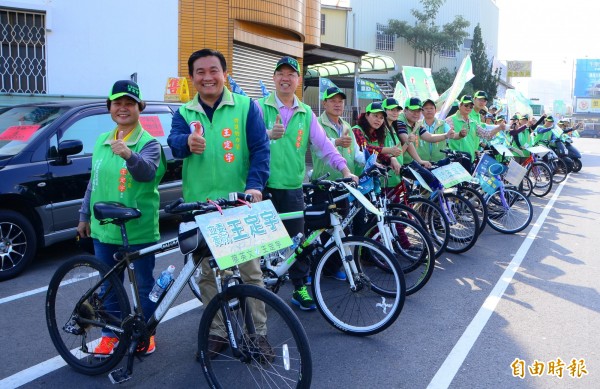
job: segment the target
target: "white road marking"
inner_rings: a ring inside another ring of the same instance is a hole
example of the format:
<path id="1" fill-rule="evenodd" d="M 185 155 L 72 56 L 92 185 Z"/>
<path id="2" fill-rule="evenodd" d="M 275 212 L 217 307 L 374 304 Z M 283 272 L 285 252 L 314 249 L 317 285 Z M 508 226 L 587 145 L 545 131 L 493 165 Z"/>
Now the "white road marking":
<path id="1" fill-rule="evenodd" d="M 40 293 L 47 292 L 49 285 L 42 287 L 2 298 L 0 300 L 0 305 L 5 303 L 23 298 Z M 61 285 L 64 285 L 75 282 L 80 281 L 87 278 L 79 278 L 77 279 L 66 280 L 61 283 Z M 162 253 L 157 254 L 156 257 L 157 258 L 170 254 L 178 250 L 177 248 L 172 250 L 166 251 Z M 88 278 L 95 276 L 98 273 L 90 274 Z"/>
<path id="2" fill-rule="evenodd" d="M 508 266 L 459 340 L 449 354 L 427 387 L 429 389 L 437 389 L 448 388 L 488 321 L 502 297 L 506 289 L 510 283 L 540 230 L 555 202 L 562 190 L 568 180 L 568 176 L 561 184 L 545 207 L 517 252 Z"/>
<path id="3" fill-rule="evenodd" d="M 10 376 L 0 380 L 0 388 L 11 389 L 27 384 L 66 365 L 66 362 L 59 356 L 57 356 L 23 370 Z M 193 299 L 172 308 L 168 311 L 161 323 L 165 322 L 169 320 L 185 313 L 202 305 L 200 301 L 196 299 Z M 79 350 L 75 349 L 70 351 L 76 355 L 77 355 Z"/>

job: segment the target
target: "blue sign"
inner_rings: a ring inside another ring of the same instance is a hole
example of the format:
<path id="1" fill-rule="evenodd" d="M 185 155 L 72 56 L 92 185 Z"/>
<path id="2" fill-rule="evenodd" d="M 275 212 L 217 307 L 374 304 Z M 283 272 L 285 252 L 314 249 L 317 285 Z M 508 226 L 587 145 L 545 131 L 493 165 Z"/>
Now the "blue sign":
<path id="1" fill-rule="evenodd" d="M 600 98 L 600 59 L 577 59 L 574 91 L 574 95 L 578 97 L 596 97 Z"/>

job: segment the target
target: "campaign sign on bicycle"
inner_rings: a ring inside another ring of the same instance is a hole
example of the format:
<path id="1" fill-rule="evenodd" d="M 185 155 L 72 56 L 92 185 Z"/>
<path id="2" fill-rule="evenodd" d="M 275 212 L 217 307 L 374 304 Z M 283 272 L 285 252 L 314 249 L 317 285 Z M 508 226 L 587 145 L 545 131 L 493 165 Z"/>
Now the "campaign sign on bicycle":
<path id="1" fill-rule="evenodd" d="M 445 188 L 450 188 L 462 182 L 469 182 L 473 179 L 471 176 L 461 164 L 457 162 L 453 162 L 448 165 L 442 166 L 433 170 L 432 169 L 432 174 L 436 177 Z"/>
<path id="2" fill-rule="evenodd" d="M 266 200 L 246 206 L 225 209 L 220 212 L 215 212 L 196 216 L 195 219 L 220 269 L 226 269 L 264 255 L 290 246 L 292 242 L 278 214 L 270 200 Z"/>

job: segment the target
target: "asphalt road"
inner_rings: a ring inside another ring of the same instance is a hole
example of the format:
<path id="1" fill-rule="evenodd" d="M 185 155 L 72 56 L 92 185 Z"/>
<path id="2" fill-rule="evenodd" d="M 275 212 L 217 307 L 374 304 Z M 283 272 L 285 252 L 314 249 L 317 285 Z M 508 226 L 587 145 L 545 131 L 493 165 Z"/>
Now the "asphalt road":
<path id="1" fill-rule="evenodd" d="M 444 255 L 438 260 L 431 280 L 420 292 L 408 297 L 397 323 L 382 333 L 364 339 L 344 335 L 328 325 L 318 312 L 297 312 L 309 335 L 313 356 L 313 388 L 600 388 L 600 338 L 597 334 L 600 324 L 600 270 L 597 244 L 600 240 L 600 189 L 600 140 L 581 138 L 575 144 L 584 155 L 582 172 L 569 176 L 564 185 L 556 186 L 546 198 L 531 198 L 534 205 L 534 218 L 530 227 L 517 235 L 504 235 L 487 228 L 473 249 L 462 255 Z M 42 251 L 31 268 L 18 278 L 0 284 L 0 326 L 1 330 L 0 388 L 24 387 L 101 388 L 112 386 L 106 375 L 91 377 L 80 375 L 62 364 L 50 340 L 45 324 L 44 304 L 46 288 L 53 272 L 64 259 L 78 253 L 72 243 L 63 243 Z M 195 360 L 198 324 L 203 308 L 193 308 L 193 296 L 187 289 L 176 301 L 178 315 L 160 325 L 157 334 L 157 352 L 134 365 L 134 377 L 121 387 L 207 387 L 200 366 Z M 180 255 L 170 254 L 157 259 L 156 274 L 172 263 L 181 268 L 183 261 Z M 168 237 L 176 228 L 175 220 L 167 220 L 161 225 Z M 525 368 L 522 379 L 511 365 Z M 288 302 L 290 290 L 282 290 L 279 295 Z"/>

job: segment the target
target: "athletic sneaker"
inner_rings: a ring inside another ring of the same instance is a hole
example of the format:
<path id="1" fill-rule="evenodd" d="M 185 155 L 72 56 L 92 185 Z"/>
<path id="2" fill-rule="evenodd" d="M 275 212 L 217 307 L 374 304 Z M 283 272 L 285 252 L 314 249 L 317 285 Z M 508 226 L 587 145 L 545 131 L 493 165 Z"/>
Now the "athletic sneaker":
<path id="1" fill-rule="evenodd" d="M 330 273 L 325 272 L 323 273 L 325 277 L 332 278 L 341 281 L 346 281 L 347 279 L 347 277 L 344 271 L 338 270 L 337 271 Z"/>
<path id="2" fill-rule="evenodd" d="M 115 337 L 102 336 L 101 340 L 94 350 L 94 353 L 97 358 L 105 358 L 113 354 L 113 349 L 119 344 L 119 339 Z"/>
<path id="3" fill-rule="evenodd" d="M 145 352 L 145 356 L 146 355 L 152 354 L 156 350 L 155 341 L 155 337 L 153 336 L 151 336 L 149 341 L 149 345 L 147 351 Z M 141 351 L 141 349 L 142 348 L 138 347 L 137 352 Z"/>
<path id="4" fill-rule="evenodd" d="M 304 285 L 295 289 L 292 296 L 291 302 L 302 310 L 309 311 L 315 310 L 316 308 L 314 301 L 309 294 L 306 286 Z"/>

